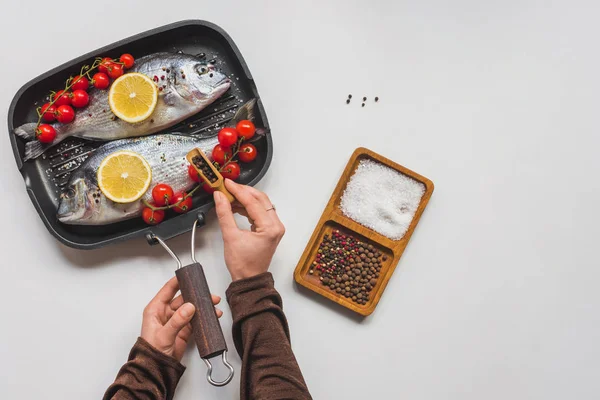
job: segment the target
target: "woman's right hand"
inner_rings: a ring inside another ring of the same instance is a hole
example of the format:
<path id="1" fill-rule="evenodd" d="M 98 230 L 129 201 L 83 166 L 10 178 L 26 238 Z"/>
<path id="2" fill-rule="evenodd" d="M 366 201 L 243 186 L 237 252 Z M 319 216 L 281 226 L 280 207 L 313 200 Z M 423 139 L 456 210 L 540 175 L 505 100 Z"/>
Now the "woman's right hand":
<path id="1" fill-rule="evenodd" d="M 285 232 L 284 226 L 279 219 L 273 206 L 267 195 L 251 187 L 238 184 L 226 178 L 225 186 L 242 206 L 233 205 L 237 212 L 246 216 L 252 225 L 251 231 L 239 229 L 234 219 L 232 206 L 224 195 L 220 192 L 216 191 L 214 195 L 216 210 L 224 241 L 224 248 L 225 262 L 230 273 L 233 281 L 248 278 L 268 271 L 274 253 Z"/>

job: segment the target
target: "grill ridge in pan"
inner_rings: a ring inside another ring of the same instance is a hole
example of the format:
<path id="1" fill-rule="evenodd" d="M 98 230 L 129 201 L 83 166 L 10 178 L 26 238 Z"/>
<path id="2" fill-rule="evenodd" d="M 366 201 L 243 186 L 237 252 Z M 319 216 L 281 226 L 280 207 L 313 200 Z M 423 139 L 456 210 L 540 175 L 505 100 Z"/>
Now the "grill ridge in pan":
<path id="1" fill-rule="evenodd" d="M 258 100 L 254 109 L 256 126 L 266 128 L 266 137 L 255 143 L 260 153 L 255 161 L 244 165 L 239 181 L 245 184 L 254 185 L 264 176 L 271 162 L 273 148 L 268 120 L 254 81 L 242 56 L 231 38 L 218 26 L 209 22 L 197 20 L 188 20 L 171 24 L 142 33 L 93 51 L 55 68 L 28 82 L 14 96 L 8 112 L 8 132 L 16 163 L 23 177 L 29 197 L 49 232 L 61 242 L 70 247 L 82 249 L 92 249 L 152 233 L 164 239 L 168 239 L 191 230 L 194 221 L 199 212 L 206 212 L 214 206 L 211 196 L 201 193 L 194 197 L 194 209 L 187 213 L 170 218 L 157 226 L 147 226 L 140 217 L 107 226 L 73 226 L 60 223 L 55 216 L 61 191 L 65 186 L 70 174 L 87 156 L 90 151 L 104 143 L 94 142 L 73 138 L 67 140 L 37 159 L 23 162 L 24 141 L 14 135 L 14 129 L 24 123 L 38 120 L 35 108 L 43 104 L 48 93 L 64 86 L 64 81 L 71 75 L 76 75 L 83 64 L 91 64 L 96 56 L 118 57 L 123 53 L 132 53 L 136 58 L 159 51 L 182 52 L 190 54 L 205 53 L 207 59 L 215 59 L 217 68 L 232 79 L 232 87 L 221 98 L 196 115 L 164 132 L 181 132 L 185 134 L 204 134 L 214 133 L 229 121 L 239 106 L 254 98 Z"/>

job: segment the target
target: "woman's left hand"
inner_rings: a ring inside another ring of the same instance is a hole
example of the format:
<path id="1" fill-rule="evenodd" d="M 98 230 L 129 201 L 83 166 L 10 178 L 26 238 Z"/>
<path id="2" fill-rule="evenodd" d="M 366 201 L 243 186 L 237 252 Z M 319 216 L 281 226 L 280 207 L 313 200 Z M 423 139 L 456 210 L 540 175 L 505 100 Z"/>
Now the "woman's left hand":
<path id="1" fill-rule="evenodd" d="M 194 315 L 195 309 L 193 304 L 184 302 L 181 296 L 174 297 L 180 288 L 176 276 L 168 281 L 149 304 L 145 308 L 143 314 L 141 337 L 144 339 L 157 350 L 180 361 L 181 361 L 188 341 L 192 333 L 192 329 L 189 323 Z M 220 296 L 212 295 L 213 304 L 217 305 L 221 300 Z M 224 314 L 217 307 L 216 312 L 219 318 Z"/>

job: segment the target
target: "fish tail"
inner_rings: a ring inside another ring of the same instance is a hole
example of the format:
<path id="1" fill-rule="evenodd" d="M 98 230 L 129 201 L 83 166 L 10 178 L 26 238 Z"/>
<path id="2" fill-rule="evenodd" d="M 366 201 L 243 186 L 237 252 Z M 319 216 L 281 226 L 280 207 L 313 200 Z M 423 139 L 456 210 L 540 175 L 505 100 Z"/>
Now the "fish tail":
<path id="1" fill-rule="evenodd" d="M 232 119 L 231 123 L 235 125 L 242 120 L 247 120 L 254 121 L 255 116 L 254 115 L 254 108 L 256 104 L 256 99 L 251 99 L 239 108 Z"/>
<path id="2" fill-rule="evenodd" d="M 35 130 L 38 124 L 34 123 L 26 123 L 16 128 L 14 132 L 16 135 L 22 138 L 27 140 L 31 140 L 35 139 Z"/>

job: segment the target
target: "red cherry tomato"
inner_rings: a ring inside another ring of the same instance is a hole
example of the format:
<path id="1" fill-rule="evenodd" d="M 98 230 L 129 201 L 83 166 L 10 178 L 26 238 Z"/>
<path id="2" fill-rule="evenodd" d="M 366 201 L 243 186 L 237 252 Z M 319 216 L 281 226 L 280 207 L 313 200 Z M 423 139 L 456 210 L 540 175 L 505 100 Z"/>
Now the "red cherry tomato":
<path id="1" fill-rule="evenodd" d="M 62 105 L 57 108 L 56 113 L 56 118 L 58 122 L 63 123 L 69 123 L 73 121 L 75 117 L 75 115 L 74 111 L 72 107 L 68 105 Z"/>
<path id="2" fill-rule="evenodd" d="M 45 103 L 41 108 L 42 117 L 44 121 L 51 122 L 55 120 L 55 116 L 56 106 L 54 105 L 50 105 L 50 103 Z"/>
<path id="3" fill-rule="evenodd" d="M 221 172 L 222 176 L 225 178 L 231 179 L 232 180 L 236 180 L 240 175 L 240 169 L 239 165 L 235 162 L 230 162 Z"/>
<path id="4" fill-rule="evenodd" d="M 98 89 L 107 89 L 110 84 L 110 80 L 107 74 L 105 73 L 100 72 L 93 75 L 92 84 Z"/>
<path id="5" fill-rule="evenodd" d="M 254 136 L 256 130 L 255 126 L 251 121 L 247 120 L 242 120 L 237 124 L 236 129 L 239 135 L 239 136 L 244 138 L 244 140 L 248 140 Z"/>
<path id="6" fill-rule="evenodd" d="M 168 205 L 173 198 L 174 194 L 173 189 L 169 185 L 163 184 L 157 184 L 152 190 L 152 196 L 155 204 L 162 207 Z"/>
<path id="7" fill-rule="evenodd" d="M 149 207 L 145 207 L 143 210 L 142 215 L 143 219 L 146 223 L 150 225 L 154 225 L 158 224 L 164 220 L 165 214 L 164 210 L 153 210 Z"/>
<path id="8" fill-rule="evenodd" d="M 112 79 L 116 79 L 124 74 L 124 70 L 122 65 L 120 64 L 115 64 L 113 63 L 108 69 L 108 74 Z"/>
<path id="9" fill-rule="evenodd" d="M 229 147 L 233 145 L 237 142 L 238 138 L 238 132 L 233 128 L 224 128 L 219 131 L 218 136 L 218 140 L 221 145 L 225 147 Z"/>
<path id="10" fill-rule="evenodd" d="M 72 90 L 82 90 L 86 91 L 89 87 L 89 82 L 87 78 L 83 76 L 78 75 L 74 77 L 72 87 L 71 85 Z"/>
<path id="11" fill-rule="evenodd" d="M 70 93 L 63 90 L 60 90 L 54 94 L 53 98 L 57 100 L 52 104 L 58 107 L 64 105 L 70 105 L 71 103 Z"/>
<path id="12" fill-rule="evenodd" d="M 119 61 L 123 63 L 125 68 L 128 69 L 130 69 L 134 64 L 134 57 L 130 54 L 126 53 L 122 55 L 121 56 L 119 60 Z"/>
<path id="13" fill-rule="evenodd" d="M 210 194 L 214 193 L 215 191 L 215 189 L 210 186 L 206 183 L 205 182 L 202 186 L 202 189 L 206 192 Z"/>
<path id="14" fill-rule="evenodd" d="M 73 107 L 80 108 L 87 106 L 89 102 L 89 97 L 87 92 L 83 90 L 76 90 L 72 92 L 71 97 L 71 102 L 73 106 Z"/>
<path id="15" fill-rule="evenodd" d="M 191 179 L 195 182 L 200 183 L 204 181 L 202 179 L 196 170 L 192 165 L 189 165 L 188 168 L 188 174 Z"/>
<path id="16" fill-rule="evenodd" d="M 36 136 L 39 141 L 43 143 L 52 143 L 56 137 L 56 132 L 54 128 L 50 125 L 46 124 L 42 124 L 37 128 L 36 132 Z"/>
<path id="17" fill-rule="evenodd" d="M 240 161 L 245 162 L 250 162 L 254 160 L 257 156 L 257 150 L 255 146 L 249 143 L 248 143 L 241 145 L 238 155 Z"/>
<path id="18" fill-rule="evenodd" d="M 213 160 L 221 165 L 225 165 L 225 159 L 229 160 L 232 156 L 232 150 L 229 148 L 225 148 L 221 145 L 220 144 L 216 145 L 212 152 L 212 156 Z"/>
<path id="19" fill-rule="evenodd" d="M 185 213 L 191 209 L 193 204 L 192 201 L 192 197 L 190 196 L 184 198 L 185 195 L 186 197 L 186 193 L 176 193 L 171 202 L 172 205 L 179 203 L 177 206 L 173 207 L 173 210 L 178 213 Z"/>
<path id="20" fill-rule="evenodd" d="M 102 73 L 107 73 L 110 66 L 113 65 L 112 59 L 108 57 L 104 57 L 98 67 L 98 71 Z"/>

